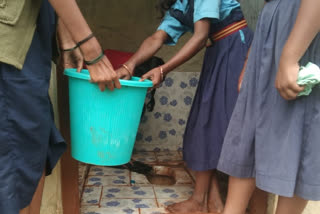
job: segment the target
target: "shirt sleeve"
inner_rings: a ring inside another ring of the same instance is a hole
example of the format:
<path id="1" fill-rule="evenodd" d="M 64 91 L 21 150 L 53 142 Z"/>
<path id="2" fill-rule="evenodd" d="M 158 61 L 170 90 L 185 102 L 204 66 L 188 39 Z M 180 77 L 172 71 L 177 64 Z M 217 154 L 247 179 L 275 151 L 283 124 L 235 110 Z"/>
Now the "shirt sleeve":
<path id="1" fill-rule="evenodd" d="M 183 25 L 175 18 L 171 16 L 169 12 L 167 12 L 160 25 L 158 28 L 158 30 L 162 30 L 166 32 L 169 36 L 170 37 L 166 42 L 167 45 L 175 45 L 181 36 L 186 32 L 187 32 L 187 27 Z"/>
<path id="2" fill-rule="evenodd" d="M 194 23 L 202 19 L 206 18 L 215 19 L 219 19 L 220 17 L 220 12 L 221 0 L 194 0 Z"/>

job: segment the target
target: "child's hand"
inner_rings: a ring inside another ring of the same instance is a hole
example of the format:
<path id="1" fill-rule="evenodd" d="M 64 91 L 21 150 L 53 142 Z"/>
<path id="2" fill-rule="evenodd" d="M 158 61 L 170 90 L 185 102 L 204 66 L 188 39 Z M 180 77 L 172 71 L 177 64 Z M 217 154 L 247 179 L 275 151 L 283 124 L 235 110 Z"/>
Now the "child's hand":
<path id="1" fill-rule="evenodd" d="M 304 88 L 304 87 L 299 86 L 297 83 L 298 75 L 299 71 L 299 67 L 298 63 L 288 63 L 288 61 L 281 58 L 279 68 L 276 78 L 275 85 L 280 94 L 284 99 L 288 100 L 292 100 L 296 99 L 298 94 L 305 89 Z"/>
<path id="2" fill-rule="evenodd" d="M 155 68 L 149 71 L 149 72 L 142 76 L 140 81 L 143 81 L 147 79 L 150 79 L 153 83 L 154 88 L 160 87 L 159 86 L 160 84 L 163 80 L 163 76 L 162 78 L 161 72 L 159 67 L 158 67 L 156 68 Z"/>
<path id="3" fill-rule="evenodd" d="M 77 72 L 80 72 L 83 67 L 84 58 L 83 57 L 79 49 L 74 49 L 76 50 L 70 51 L 65 52 L 67 51 L 62 52 L 61 57 L 64 69 L 65 68 L 77 68 Z"/>
<path id="4" fill-rule="evenodd" d="M 118 76 L 119 79 L 130 80 L 131 78 L 131 73 L 129 73 L 129 71 L 123 67 L 120 67 L 120 68 L 116 70 L 116 72 Z"/>
<path id="5" fill-rule="evenodd" d="M 98 84 L 101 91 L 103 91 L 107 88 L 111 91 L 112 91 L 116 88 L 120 89 L 121 87 L 121 83 L 120 85 L 119 79 L 110 62 L 106 56 L 104 56 L 100 61 L 92 65 L 87 65 L 89 72 L 90 72 L 91 82 L 96 83 Z"/>

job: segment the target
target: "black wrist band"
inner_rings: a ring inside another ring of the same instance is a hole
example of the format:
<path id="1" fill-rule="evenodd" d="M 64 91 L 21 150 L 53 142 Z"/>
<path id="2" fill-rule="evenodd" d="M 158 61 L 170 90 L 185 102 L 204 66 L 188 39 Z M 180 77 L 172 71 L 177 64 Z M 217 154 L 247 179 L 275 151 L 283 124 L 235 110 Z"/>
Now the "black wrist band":
<path id="1" fill-rule="evenodd" d="M 104 52 L 102 51 L 100 55 L 96 58 L 90 61 L 83 60 L 85 61 L 83 62 L 87 65 L 91 65 L 95 64 L 101 60 L 104 56 Z"/>
<path id="2" fill-rule="evenodd" d="M 92 34 L 90 34 L 90 35 L 76 44 L 77 45 L 73 47 L 68 49 L 62 49 L 62 51 L 66 52 L 70 52 L 73 51 L 78 48 L 83 44 L 88 41 L 95 36 Z"/>
<path id="3" fill-rule="evenodd" d="M 88 41 L 95 36 L 92 34 L 89 35 L 89 36 L 82 40 L 77 43 L 76 47 L 80 47 L 80 46 Z"/>
<path id="4" fill-rule="evenodd" d="M 77 45 L 72 48 L 66 49 L 61 49 L 61 51 L 65 52 L 69 52 L 73 51 L 79 47 Z"/>

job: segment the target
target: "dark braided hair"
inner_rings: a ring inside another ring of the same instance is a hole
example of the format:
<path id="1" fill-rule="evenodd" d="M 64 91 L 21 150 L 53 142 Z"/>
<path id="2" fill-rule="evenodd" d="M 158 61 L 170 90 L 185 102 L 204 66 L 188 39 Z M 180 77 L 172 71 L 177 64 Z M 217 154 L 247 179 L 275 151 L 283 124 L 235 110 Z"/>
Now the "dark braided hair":
<path id="1" fill-rule="evenodd" d="M 167 10 L 169 10 L 171 7 L 177 0 L 159 0 L 159 2 L 157 6 L 158 11 L 159 10 L 161 14 L 161 18 L 163 18 Z"/>

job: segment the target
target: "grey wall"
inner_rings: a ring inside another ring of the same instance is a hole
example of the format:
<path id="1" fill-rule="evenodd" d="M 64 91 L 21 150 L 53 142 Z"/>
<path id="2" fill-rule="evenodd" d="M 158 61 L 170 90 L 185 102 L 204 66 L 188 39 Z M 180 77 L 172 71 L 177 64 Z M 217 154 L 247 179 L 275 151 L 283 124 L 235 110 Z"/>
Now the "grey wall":
<path id="1" fill-rule="evenodd" d="M 255 29 L 255 28 L 259 13 L 263 7 L 264 3 L 264 0 L 239 0 L 243 12 L 248 23 L 250 28 L 253 30 Z"/>

